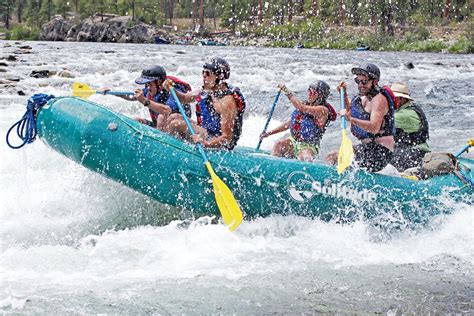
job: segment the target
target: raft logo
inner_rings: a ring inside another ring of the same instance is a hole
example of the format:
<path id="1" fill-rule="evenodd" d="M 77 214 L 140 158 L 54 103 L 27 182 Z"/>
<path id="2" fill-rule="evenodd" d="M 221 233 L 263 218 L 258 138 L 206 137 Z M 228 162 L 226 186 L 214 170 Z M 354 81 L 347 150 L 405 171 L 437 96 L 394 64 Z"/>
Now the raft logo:
<path id="1" fill-rule="evenodd" d="M 364 201 L 370 203 L 376 202 L 377 198 L 377 194 L 366 189 L 361 190 L 353 189 L 341 184 L 337 184 L 333 183 L 329 184 L 324 184 L 315 180 L 310 174 L 300 171 L 296 171 L 289 174 L 287 185 L 290 196 L 296 201 L 302 203 L 308 202 L 310 200 L 316 195 L 320 194 L 321 195 L 329 196 L 346 199 L 356 202 L 357 201 Z"/>

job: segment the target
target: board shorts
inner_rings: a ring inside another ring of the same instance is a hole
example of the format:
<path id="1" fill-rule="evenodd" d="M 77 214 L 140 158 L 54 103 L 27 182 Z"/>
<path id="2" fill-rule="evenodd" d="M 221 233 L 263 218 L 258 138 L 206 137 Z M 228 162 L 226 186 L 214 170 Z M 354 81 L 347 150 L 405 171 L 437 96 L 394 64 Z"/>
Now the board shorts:
<path id="1" fill-rule="evenodd" d="M 365 168 L 370 172 L 376 172 L 381 170 L 391 162 L 393 156 L 393 152 L 391 150 L 384 146 L 373 141 L 365 144 L 362 143 L 354 146 L 354 158 L 358 166 L 358 167 Z"/>
<path id="2" fill-rule="evenodd" d="M 304 150 L 309 149 L 313 151 L 315 157 L 319 152 L 319 146 L 318 144 L 314 144 L 303 142 L 302 142 L 295 140 L 291 135 L 289 138 L 293 146 L 294 152 L 294 156 L 297 157 L 298 157 L 299 153 L 300 153 Z"/>

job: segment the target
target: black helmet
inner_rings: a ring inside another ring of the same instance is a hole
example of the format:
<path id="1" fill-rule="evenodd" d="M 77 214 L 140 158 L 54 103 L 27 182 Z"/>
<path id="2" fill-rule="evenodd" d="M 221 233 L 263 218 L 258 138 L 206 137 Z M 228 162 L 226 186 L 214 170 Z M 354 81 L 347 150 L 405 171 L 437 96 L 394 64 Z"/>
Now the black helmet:
<path id="1" fill-rule="evenodd" d="M 144 84 L 157 80 L 165 80 L 167 75 L 165 70 L 162 66 L 156 65 L 149 68 L 144 69 L 141 74 L 141 76 L 134 81 L 138 84 Z"/>
<path id="2" fill-rule="evenodd" d="M 352 68 L 351 72 L 356 75 L 365 75 L 369 77 L 371 79 L 380 80 L 380 70 L 376 65 L 372 64 L 369 63 L 360 67 Z"/>
<path id="3" fill-rule="evenodd" d="M 216 57 L 215 57 L 206 62 L 203 66 L 204 69 L 207 69 L 213 72 L 219 80 L 225 80 L 229 78 L 230 76 L 230 67 L 227 61 L 222 58 Z"/>
<path id="4" fill-rule="evenodd" d="M 330 93 L 330 86 L 325 82 L 321 80 L 314 82 L 311 84 L 309 86 L 310 89 L 313 89 L 317 91 L 319 95 L 321 95 L 324 100 L 326 100 Z"/>

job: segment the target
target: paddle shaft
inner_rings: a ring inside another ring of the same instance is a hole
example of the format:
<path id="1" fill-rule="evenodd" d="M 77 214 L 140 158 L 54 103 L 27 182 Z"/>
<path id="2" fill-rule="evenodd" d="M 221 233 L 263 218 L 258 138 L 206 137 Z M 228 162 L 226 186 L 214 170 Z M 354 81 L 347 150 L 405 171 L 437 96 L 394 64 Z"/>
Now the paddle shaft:
<path id="1" fill-rule="evenodd" d="M 105 92 L 105 94 L 114 95 L 133 95 L 136 93 L 132 92 L 120 92 L 109 91 Z M 97 91 L 96 90 L 96 94 L 104 94 L 103 92 Z"/>
<path id="2" fill-rule="evenodd" d="M 180 112 L 185 121 L 188 128 L 191 134 L 192 135 L 196 135 L 196 134 L 189 120 L 181 103 L 178 98 L 174 89 L 174 87 L 170 87 L 170 92 L 172 95 L 175 101 L 178 106 Z M 209 160 L 207 156 L 204 151 L 203 147 L 201 143 L 197 143 L 197 147 L 201 155 L 204 160 L 204 163 L 208 162 Z"/>
<path id="3" fill-rule="evenodd" d="M 281 90 L 279 90 L 275 97 L 271 110 L 268 117 L 262 133 L 265 133 L 268 127 L 269 123 L 271 119 L 275 108 L 281 93 Z M 262 142 L 262 139 L 260 139 L 256 148 L 256 150 L 259 150 L 260 146 Z"/>
<path id="4" fill-rule="evenodd" d="M 471 147 L 471 145 L 469 144 L 465 146 L 454 156 L 457 158 Z"/>
<path id="5" fill-rule="evenodd" d="M 340 91 L 340 98 L 341 110 L 345 109 L 344 89 L 341 86 Z M 342 128 L 345 129 L 346 129 L 346 117 L 344 116 L 343 115 L 341 119 L 342 123 Z"/>

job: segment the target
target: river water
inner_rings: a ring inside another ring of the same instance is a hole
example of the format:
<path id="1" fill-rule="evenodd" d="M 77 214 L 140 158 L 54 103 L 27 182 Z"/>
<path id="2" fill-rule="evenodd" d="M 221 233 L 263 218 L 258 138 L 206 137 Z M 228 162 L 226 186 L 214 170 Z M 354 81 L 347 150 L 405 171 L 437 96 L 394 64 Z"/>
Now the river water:
<path id="1" fill-rule="evenodd" d="M 133 82 L 143 67 L 153 64 L 164 65 L 169 74 L 180 76 L 196 87 L 200 86 L 202 64 L 208 57 L 217 55 L 227 58 L 232 68 L 231 81 L 242 88 L 249 105 L 239 146 L 256 146 L 275 95 L 277 83 L 283 81 L 300 97 L 305 98 L 308 83 L 324 78 L 333 88 L 330 100 L 335 106 L 340 105 L 334 88 L 339 80 L 348 80 L 350 95 L 357 93 L 350 68 L 366 60 L 377 64 L 381 67 L 383 85 L 397 80 L 408 81 L 414 98 L 425 110 L 430 122 L 432 150 L 455 152 L 463 146 L 474 130 L 474 80 L 472 55 L 461 55 L 223 47 L 79 43 L 27 42 L 32 48 L 32 54 L 17 55 L 19 60 L 1 68 L 0 77 L 21 79 L 16 87 L 2 88 L 0 96 L 0 150 L 1 176 L 0 180 L 1 214 L 0 309 L 2 313 L 73 314 L 286 314 L 326 312 L 339 313 L 473 313 L 474 285 L 474 265 L 473 207 L 458 203 L 453 214 L 435 217 L 427 226 L 388 234 L 361 221 L 346 225 L 290 216 L 276 216 L 244 222 L 237 231 L 231 232 L 206 217 L 190 221 L 185 211 L 180 213 L 128 188 L 104 178 L 68 160 L 38 141 L 19 150 L 11 150 L 4 142 L 7 129 L 23 115 L 28 96 L 40 92 L 57 95 L 70 95 L 72 81 L 84 82 L 95 88 L 108 86 L 113 90 L 129 91 L 136 88 Z M 110 96 L 93 95 L 90 99 L 130 116 L 147 116 L 142 106 Z M 340 128 L 337 121 L 329 127 L 322 144 L 322 158 L 329 150 L 339 148 Z M 286 119 L 293 109 L 283 95 L 277 105 L 270 129 Z M 56 70 L 67 69 L 76 76 L 73 80 L 56 76 L 40 79 L 29 77 L 32 70 Z M 19 49 L 17 43 L 0 41 L 1 59 Z M 273 136 L 263 142 L 262 148 L 269 149 L 280 136 Z M 412 62 L 416 67 L 409 71 L 403 64 Z M 20 89 L 26 96 L 17 95 Z"/>

